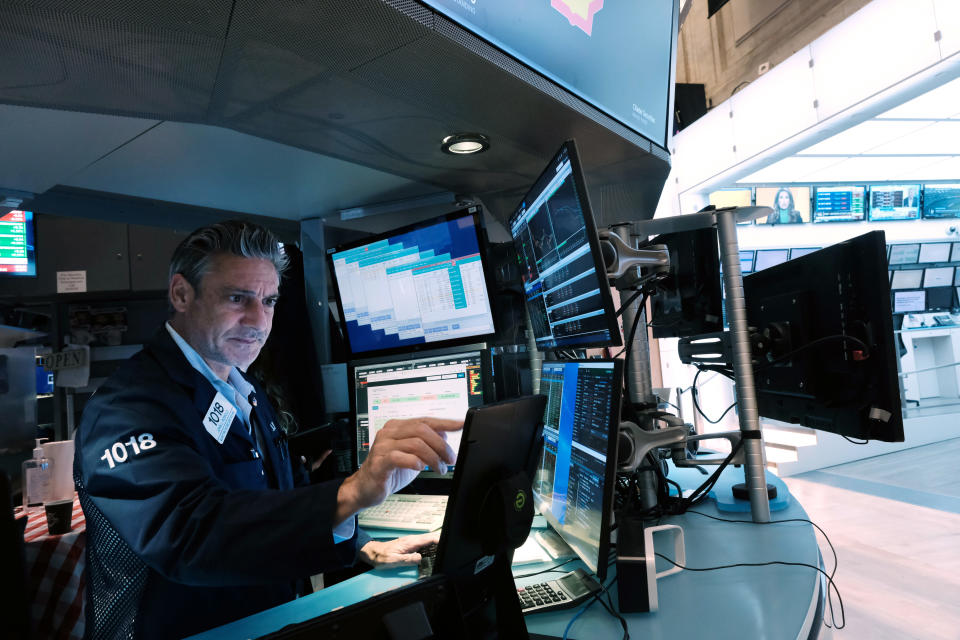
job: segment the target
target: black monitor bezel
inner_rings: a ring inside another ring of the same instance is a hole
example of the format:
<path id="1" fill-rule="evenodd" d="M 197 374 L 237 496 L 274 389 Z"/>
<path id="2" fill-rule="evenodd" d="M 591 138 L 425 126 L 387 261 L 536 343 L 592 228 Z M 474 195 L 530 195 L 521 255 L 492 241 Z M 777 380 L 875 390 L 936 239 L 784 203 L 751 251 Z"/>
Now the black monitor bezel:
<path id="1" fill-rule="evenodd" d="M 517 242 L 512 233 L 513 223 L 520 211 L 521 205 L 528 200 L 533 191 L 533 187 L 545 177 L 561 155 L 566 152 L 571 164 L 574 186 L 581 198 L 581 206 L 584 216 L 584 223 L 588 242 L 595 269 L 600 276 L 600 292 L 604 316 L 607 321 L 608 340 L 599 340 L 559 344 L 547 346 L 538 343 L 537 348 L 542 351 L 553 351 L 561 349 L 603 347 L 616 347 L 622 345 L 622 338 L 615 313 L 608 279 L 600 248 L 596 222 L 586 185 L 581 161 L 575 140 L 571 139 L 564 142 L 532 184 L 530 188 L 514 209 L 507 221 L 507 227 L 513 242 Z M 525 291 L 523 291 L 525 309 L 528 304 Z"/>
<path id="2" fill-rule="evenodd" d="M 541 364 L 541 377 L 546 364 L 581 364 L 612 363 L 614 375 L 612 406 L 608 437 L 606 471 L 604 481 L 602 514 L 599 551 L 595 573 L 601 581 L 605 579 L 607 570 L 607 559 L 611 546 L 610 536 L 617 467 L 617 448 L 619 435 L 620 413 L 622 405 L 622 396 L 623 360 L 618 358 L 593 359 L 545 359 Z M 535 508 L 542 515 L 553 530 L 563 539 L 564 535 L 557 524 L 546 514 L 540 511 L 540 505 L 533 491 Z M 579 559 L 590 568 L 589 560 L 584 558 L 571 544 L 571 548 Z"/>
<path id="3" fill-rule="evenodd" d="M 0 272 L 0 278 L 7 279 L 26 279 L 38 277 L 38 259 L 37 236 L 37 212 L 32 210 L 22 209 L 17 210 L 29 215 L 29 220 L 25 220 L 26 230 L 26 238 L 28 250 L 28 265 L 32 269 L 26 273 L 18 272 Z"/>
<path id="4" fill-rule="evenodd" d="M 475 344 L 493 339 L 498 332 L 494 298 L 492 288 L 493 274 L 487 260 L 488 240 L 481 210 L 479 206 L 474 205 L 442 215 L 336 246 L 327 250 L 325 262 L 335 296 L 346 347 L 350 351 L 350 359 L 363 359 L 380 356 L 387 356 L 439 349 L 454 346 Z M 339 252 L 345 251 L 422 228 L 466 216 L 472 216 L 477 234 L 478 246 L 492 322 L 494 328 L 493 332 L 445 340 L 362 351 L 354 351 L 345 320 L 342 300 L 332 256 Z"/>

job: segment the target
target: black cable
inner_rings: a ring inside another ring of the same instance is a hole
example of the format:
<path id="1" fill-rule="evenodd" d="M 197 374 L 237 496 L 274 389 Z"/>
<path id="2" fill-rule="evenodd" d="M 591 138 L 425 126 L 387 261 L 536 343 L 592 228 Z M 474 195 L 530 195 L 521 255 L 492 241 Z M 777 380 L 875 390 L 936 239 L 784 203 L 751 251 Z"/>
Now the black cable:
<path id="1" fill-rule="evenodd" d="M 717 424 L 722 421 L 725 416 L 738 404 L 735 402 L 725 409 L 721 416 L 715 420 L 712 419 L 707 416 L 700 406 L 699 401 L 699 390 L 697 386 L 697 381 L 700 375 L 705 369 L 698 366 L 698 370 L 691 385 L 691 396 L 695 410 L 710 424 Z"/>
<path id="2" fill-rule="evenodd" d="M 789 566 L 799 566 L 811 568 L 826 577 L 828 584 L 828 590 L 832 588 L 836 594 L 840 605 L 841 622 L 839 625 L 834 617 L 833 619 L 833 628 L 839 630 L 845 628 L 845 617 L 843 604 L 841 595 L 832 578 L 828 573 L 821 568 L 811 564 L 795 562 L 781 561 L 770 561 L 759 563 L 736 563 L 711 567 L 697 568 L 681 565 L 668 557 L 660 553 L 655 553 L 656 556 L 665 560 L 671 564 L 684 570 L 696 572 L 705 572 L 740 567 L 759 567 L 776 565 Z"/>
<path id="3" fill-rule="evenodd" d="M 836 334 L 819 338 L 803 345 L 785 354 L 754 367 L 754 371 L 763 370 L 779 362 L 791 359 L 792 357 L 801 352 L 824 343 L 836 340 L 850 341 L 856 343 L 866 352 L 863 359 L 870 358 L 870 347 L 863 341 L 855 337 L 842 334 Z"/>
<path id="4" fill-rule="evenodd" d="M 865 445 L 869 443 L 869 442 L 870 441 L 865 439 L 861 441 L 855 440 L 847 436 L 843 435 L 841 435 L 841 437 L 850 442 L 857 445 Z"/>
<path id="5" fill-rule="evenodd" d="M 642 290 L 638 290 L 628 297 L 626 301 L 622 303 L 615 313 L 615 317 L 620 317 L 626 309 L 642 292 Z"/>
<path id="6" fill-rule="evenodd" d="M 629 640 L 630 637 L 626 620 L 620 613 L 616 611 L 613 605 L 609 590 L 616 581 L 618 577 L 614 576 L 608 585 L 602 587 L 601 591 L 595 596 L 608 613 L 619 621 L 623 630 L 622 640 Z M 605 593 L 608 601 L 604 602 L 599 596 Z"/>
<path id="7" fill-rule="evenodd" d="M 515 579 L 520 578 L 524 578 L 533 576 L 554 571 L 563 566 L 571 562 L 577 558 L 575 556 L 568 559 L 567 560 L 547 569 L 542 570 L 526 574 L 514 576 Z"/>

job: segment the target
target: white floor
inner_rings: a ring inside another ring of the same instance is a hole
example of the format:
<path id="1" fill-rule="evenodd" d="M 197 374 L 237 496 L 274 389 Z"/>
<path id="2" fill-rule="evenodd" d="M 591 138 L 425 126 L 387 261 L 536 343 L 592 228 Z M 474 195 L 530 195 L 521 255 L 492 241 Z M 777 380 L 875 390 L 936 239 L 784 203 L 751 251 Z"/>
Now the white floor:
<path id="1" fill-rule="evenodd" d="M 809 516 L 830 535 L 840 561 L 835 578 L 845 606 L 846 628 L 832 633 L 836 640 L 860 640 L 945 639 L 960 640 L 960 449 L 960 438 L 784 479 Z M 822 553 L 829 569 L 832 555 L 821 540 Z"/>

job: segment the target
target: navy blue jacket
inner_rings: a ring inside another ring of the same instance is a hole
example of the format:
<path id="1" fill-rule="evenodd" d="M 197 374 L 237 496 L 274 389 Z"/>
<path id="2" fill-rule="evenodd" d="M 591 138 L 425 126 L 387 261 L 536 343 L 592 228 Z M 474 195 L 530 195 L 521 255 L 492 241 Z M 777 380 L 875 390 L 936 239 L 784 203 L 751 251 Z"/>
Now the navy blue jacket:
<path id="1" fill-rule="evenodd" d="M 206 431 L 203 422 L 216 396 L 213 386 L 191 366 L 167 332 L 162 328 L 152 342 L 118 369 L 90 399 L 76 434 L 75 480 L 86 519 L 86 606 L 87 636 L 93 638 L 172 638 L 197 633 L 295 598 L 295 581 L 326 570 L 352 565 L 356 558 L 358 536 L 335 545 L 332 530 L 339 481 L 295 488 L 289 454 L 264 391 L 255 383 L 255 422 L 261 426 L 265 448 L 261 458 L 240 417 L 234 419 L 222 445 Z"/>

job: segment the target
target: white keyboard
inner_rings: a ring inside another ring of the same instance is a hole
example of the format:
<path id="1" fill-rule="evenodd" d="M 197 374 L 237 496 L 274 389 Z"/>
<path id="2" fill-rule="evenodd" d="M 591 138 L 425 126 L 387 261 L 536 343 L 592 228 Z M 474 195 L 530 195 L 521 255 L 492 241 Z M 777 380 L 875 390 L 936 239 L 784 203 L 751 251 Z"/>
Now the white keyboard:
<path id="1" fill-rule="evenodd" d="M 393 494 L 382 503 L 364 510 L 359 515 L 359 524 L 363 527 L 422 532 L 432 531 L 442 527 L 448 496 L 434 495 Z"/>

